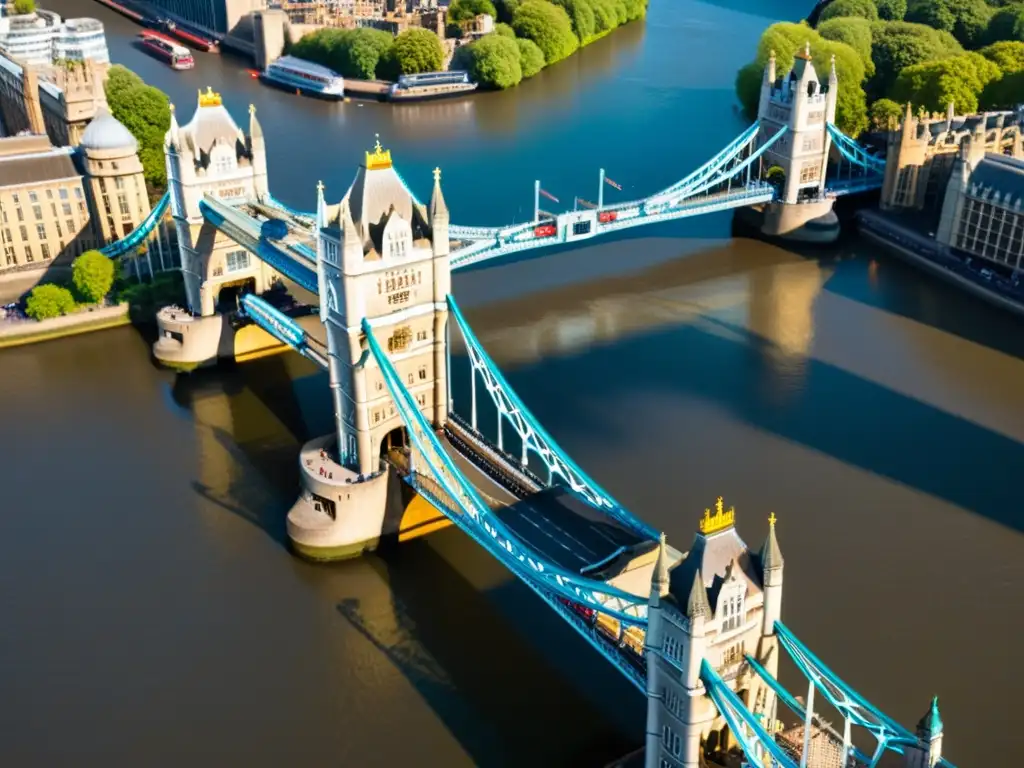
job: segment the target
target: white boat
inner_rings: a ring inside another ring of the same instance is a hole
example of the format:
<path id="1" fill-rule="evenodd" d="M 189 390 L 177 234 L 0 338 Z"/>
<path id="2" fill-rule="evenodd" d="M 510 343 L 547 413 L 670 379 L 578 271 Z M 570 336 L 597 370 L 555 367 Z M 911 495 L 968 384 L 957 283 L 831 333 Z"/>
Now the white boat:
<path id="1" fill-rule="evenodd" d="M 404 75 L 400 76 L 397 82 L 392 85 L 389 92 L 389 98 L 393 101 L 417 101 L 449 97 L 471 92 L 477 88 L 477 84 L 470 81 L 468 73 L 464 71 L 446 71 Z"/>
<path id="2" fill-rule="evenodd" d="M 305 60 L 290 56 L 284 56 L 271 63 L 260 76 L 265 82 L 283 89 L 327 99 L 341 99 L 344 95 L 344 79 L 338 74 L 326 67 Z"/>

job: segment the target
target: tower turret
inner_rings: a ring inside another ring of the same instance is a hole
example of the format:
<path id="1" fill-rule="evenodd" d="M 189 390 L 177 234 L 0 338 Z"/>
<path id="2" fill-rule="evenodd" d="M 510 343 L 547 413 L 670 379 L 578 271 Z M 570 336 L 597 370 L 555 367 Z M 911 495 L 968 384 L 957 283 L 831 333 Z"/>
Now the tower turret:
<path id="1" fill-rule="evenodd" d="M 908 768 L 933 768 L 942 760 L 943 723 L 939 711 L 937 697 L 934 697 L 929 708 L 918 723 L 916 729 L 916 735 L 920 741 L 918 745 L 906 748 L 904 754 L 904 765 Z"/>
<path id="2" fill-rule="evenodd" d="M 248 150 L 251 158 L 254 187 L 257 197 L 261 199 L 266 196 L 269 190 L 268 182 L 266 152 L 264 136 L 261 125 L 256 116 L 256 105 L 249 104 L 249 134 L 247 138 Z"/>

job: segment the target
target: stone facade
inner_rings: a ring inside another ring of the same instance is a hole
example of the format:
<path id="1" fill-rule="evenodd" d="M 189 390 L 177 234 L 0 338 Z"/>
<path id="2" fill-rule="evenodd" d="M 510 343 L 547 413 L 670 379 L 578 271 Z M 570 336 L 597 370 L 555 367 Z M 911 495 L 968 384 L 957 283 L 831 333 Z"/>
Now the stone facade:
<path id="1" fill-rule="evenodd" d="M 263 199 L 268 193 L 266 154 L 263 133 L 252 106 L 249 111 L 249 132 L 244 133 L 223 105 L 220 96 L 208 89 L 205 93 L 200 92 L 196 110 L 190 122 L 179 126 L 172 106 L 171 125 L 165 139 L 168 185 L 171 196 L 170 209 L 176 230 L 189 310 L 194 314 L 208 316 L 214 315 L 222 289 L 227 287 L 263 292 L 279 279 L 277 273 L 206 221 L 200 210 L 200 202 L 206 194 L 225 201 Z"/>
<path id="2" fill-rule="evenodd" d="M 986 113 L 964 117 L 954 116 L 954 106 L 950 104 L 946 116 L 932 115 L 914 116 L 908 103 L 904 121 L 887 135 L 886 168 L 880 203 L 882 210 L 898 211 L 937 212 L 941 207 L 948 179 L 964 141 L 970 139 L 974 154 L 997 153 L 1019 158 L 1024 156 L 1020 127 L 1012 113 Z"/>
<path id="3" fill-rule="evenodd" d="M 727 724 L 706 692 L 701 677 L 702 662 L 708 662 L 755 716 L 762 716 L 767 729 L 775 731 L 777 696 L 745 662 L 746 653 L 755 658 L 776 678 L 778 673 L 779 648 L 774 626 L 782 611 L 783 561 L 776 537 L 773 515 L 767 539 L 758 553 L 751 553 L 734 528 L 734 509 L 725 510 L 720 498 L 714 513 L 706 511 L 690 551 L 672 565 L 663 535 L 651 583 L 645 651 L 647 662 L 647 723 L 644 755 L 646 768 L 697 768 L 705 764 L 705 755 L 734 746 Z"/>

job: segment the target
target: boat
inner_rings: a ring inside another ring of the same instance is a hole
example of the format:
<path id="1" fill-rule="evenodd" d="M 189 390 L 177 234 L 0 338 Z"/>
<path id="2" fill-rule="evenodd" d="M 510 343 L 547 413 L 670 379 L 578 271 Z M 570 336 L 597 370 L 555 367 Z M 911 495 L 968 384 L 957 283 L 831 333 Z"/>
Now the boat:
<path id="1" fill-rule="evenodd" d="M 344 98 L 344 79 L 338 74 L 326 67 L 292 56 L 283 56 L 271 63 L 260 76 L 263 81 L 280 88 L 307 95 L 336 100 Z"/>
<path id="2" fill-rule="evenodd" d="M 155 20 L 154 26 L 169 35 L 202 51 L 214 53 L 219 51 L 217 40 L 203 35 L 188 28 L 173 20 L 161 17 Z"/>
<path id="3" fill-rule="evenodd" d="M 194 67 L 194 60 L 190 51 L 173 40 L 157 32 L 147 30 L 140 33 L 139 38 L 141 46 L 156 57 L 166 62 L 175 70 L 186 70 Z"/>
<path id="4" fill-rule="evenodd" d="M 398 80 L 391 87 L 388 94 L 391 101 L 400 102 L 420 101 L 455 96 L 474 91 L 478 86 L 470 80 L 467 72 L 458 70 L 443 72 L 432 72 L 399 76 Z"/>

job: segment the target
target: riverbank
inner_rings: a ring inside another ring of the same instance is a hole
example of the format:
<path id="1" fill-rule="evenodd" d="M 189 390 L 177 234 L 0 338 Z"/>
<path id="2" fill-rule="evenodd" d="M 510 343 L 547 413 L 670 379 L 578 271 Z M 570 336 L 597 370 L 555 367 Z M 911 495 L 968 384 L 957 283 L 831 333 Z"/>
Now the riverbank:
<path id="1" fill-rule="evenodd" d="M 986 279 L 980 275 L 974 276 L 966 265 L 956 261 L 953 257 L 943 256 L 933 238 L 927 238 L 911 229 L 896 222 L 877 211 L 864 210 L 857 215 L 858 231 L 868 241 L 881 246 L 889 253 L 943 280 L 956 286 L 996 307 L 1024 317 L 1024 292 L 1019 300 L 981 282 Z"/>
<path id="2" fill-rule="evenodd" d="M 42 321 L 28 320 L 0 323 L 0 349 L 22 346 L 119 327 L 130 324 L 129 303 L 123 302 L 113 306 L 100 308 L 91 307 L 63 316 Z"/>

